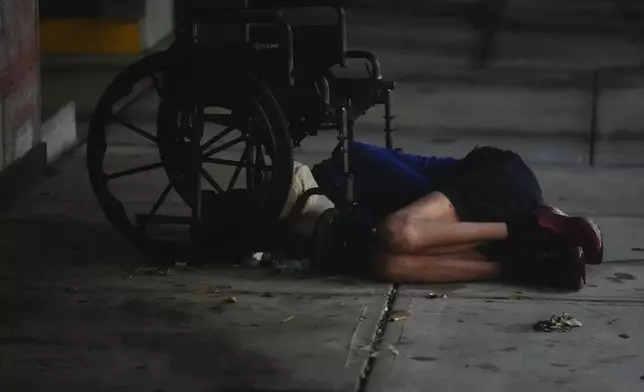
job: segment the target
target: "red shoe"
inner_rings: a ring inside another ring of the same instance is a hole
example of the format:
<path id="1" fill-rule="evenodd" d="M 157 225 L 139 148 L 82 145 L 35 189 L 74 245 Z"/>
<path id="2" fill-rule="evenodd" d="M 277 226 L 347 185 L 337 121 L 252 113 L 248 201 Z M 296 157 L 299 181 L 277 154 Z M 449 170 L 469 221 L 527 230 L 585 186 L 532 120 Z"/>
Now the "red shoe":
<path id="1" fill-rule="evenodd" d="M 603 238 L 599 227 L 597 223 L 589 218 L 581 217 L 572 217 L 555 207 L 546 205 L 541 208 L 537 215 L 539 226 L 550 230 L 556 234 L 568 239 L 570 244 L 574 246 L 580 246 L 583 250 L 587 264 L 597 265 L 602 263 L 603 257 Z"/>

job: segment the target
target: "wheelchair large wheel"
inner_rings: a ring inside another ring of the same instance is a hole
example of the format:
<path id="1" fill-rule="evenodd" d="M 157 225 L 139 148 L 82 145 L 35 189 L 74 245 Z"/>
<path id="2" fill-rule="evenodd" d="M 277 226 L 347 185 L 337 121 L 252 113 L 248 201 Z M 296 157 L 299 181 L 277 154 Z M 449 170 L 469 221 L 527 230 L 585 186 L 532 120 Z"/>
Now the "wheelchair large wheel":
<path id="1" fill-rule="evenodd" d="M 112 82 L 99 101 L 91 121 L 87 144 L 87 160 L 90 179 L 95 195 L 106 217 L 122 235 L 145 251 L 171 258 L 191 258 L 202 253 L 204 246 L 195 242 L 195 208 L 228 212 L 229 216 L 242 217 L 249 228 L 266 226 L 266 222 L 277 220 L 285 202 L 292 177 L 292 149 L 284 117 L 276 101 L 264 85 L 239 69 L 228 67 L 229 74 L 217 73 L 204 79 L 197 91 L 180 91 L 177 86 L 185 85 L 177 58 L 169 52 L 160 52 L 147 57 L 131 65 Z M 218 230 L 219 235 L 207 239 L 207 250 L 230 244 L 230 238 L 225 237 L 226 230 Z M 203 196 L 203 206 L 194 204 L 196 192 Z M 136 197 L 139 188 L 145 188 L 146 201 Z M 240 202 L 251 199 L 256 202 L 251 206 Z M 195 162 L 195 156 L 199 161 L 199 168 L 186 162 Z M 193 156 L 195 141 L 199 144 L 197 154 Z M 199 216 L 212 222 L 216 216 Z M 141 157 L 152 158 L 152 162 L 141 162 Z M 157 187 L 157 193 L 150 197 L 152 187 Z M 256 218 L 263 223 L 249 222 L 249 218 Z M 135 143 L 122 142 L 135 138 L 140 139 Z M 136 103 L 142 103 L 143 109 L 136 109 Z M 244 235 L 238 231 L 234 235 Z"/>

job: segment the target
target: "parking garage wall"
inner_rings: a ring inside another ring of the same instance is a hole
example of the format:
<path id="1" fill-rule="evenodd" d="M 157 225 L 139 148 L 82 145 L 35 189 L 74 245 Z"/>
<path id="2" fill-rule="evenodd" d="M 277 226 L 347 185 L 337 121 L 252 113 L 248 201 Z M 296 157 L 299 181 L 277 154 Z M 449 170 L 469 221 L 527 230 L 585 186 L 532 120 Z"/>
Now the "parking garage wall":
<path id="1" fill-rule="evenodd" d="M 0 170 L 4 170 L 29 152 L 39 141 L 39 128 L 40 123 L 39 98 L 38 36 L 37 31 L 37 7 L 36 0 L 5 0 L 0 3 Z"/>

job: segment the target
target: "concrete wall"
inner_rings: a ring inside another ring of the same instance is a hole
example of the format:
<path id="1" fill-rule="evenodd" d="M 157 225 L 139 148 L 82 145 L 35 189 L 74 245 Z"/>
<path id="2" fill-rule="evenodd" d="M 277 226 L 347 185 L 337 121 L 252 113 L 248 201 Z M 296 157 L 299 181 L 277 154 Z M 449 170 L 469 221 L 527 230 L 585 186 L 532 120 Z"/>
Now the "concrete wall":
<path id="1" fill-rule="evenodd" d="M 146 0 L 39 0 L 39 9 L 41 18 L 49 19 L 54 18 L 100 18 L 133 19 L 139 19 L 145 16 Z"/>
<path id="2" fill-rule="evenodd" d="M 0 170 L 13 164 L 24 156 L 38 143 L 40 135 L 39 94 L 40 85 L 38 68 L 37 37 L 37 13 L 35 0 L 6 0 L 0 3 L 0 72 L 0 143 Z"/>
<path id="3" fill-rule="evenodd" d="M 144 48 L 150 48 L 154 46 L 159 42 L 168 36 L 173 33 L 174 23 L 174 0 L 147 0 L 145 6 L 145 17 L 142 21 L 142 40 Z"/>

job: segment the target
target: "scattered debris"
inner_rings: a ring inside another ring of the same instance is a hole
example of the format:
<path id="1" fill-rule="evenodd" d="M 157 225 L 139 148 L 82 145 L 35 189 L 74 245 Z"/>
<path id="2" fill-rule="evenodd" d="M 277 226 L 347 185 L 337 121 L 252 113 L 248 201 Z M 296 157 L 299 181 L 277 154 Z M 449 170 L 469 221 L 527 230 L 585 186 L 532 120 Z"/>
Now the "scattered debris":
<path id="1" fill-rule="evenodd" d="M 578 328 L 584 325 L 568 313 L 563 313 L 559 316 L 554 315 L 549 319 L 540 321 L 534 324 L 533 329 L 540 332 L 567 332 L 574 328 Z"/>
<path id="2" fill-rule="evenodd" d="M 226 302 L 232 304 L 238 303 L 238 301 L 236 297 L 232 296 L 228 298 L 227 298 Z"/>
<path id="3" fill-rule="evenodd" d="M 435 299 L 439 298 L 443 299 L 447 299 L 449 297 L 445 294 L 439 295 L 439 294 L 432 292 L 431 292 L 425 296 L 427 297 L 425 298 L 431 299 Z"/>
<path id="4" fill-rule="evenodd" d="M 285 259 L 277 261 L 274 267 L 278 271 L 283 274 L 302 273 L 309 269 L 310 264 L 310 260 L 306 259 L 298 260 L 289 260 Z"/>
<path id="5" fill-rule="evenodd" d="M 391 344 L 390 344 L 387 346 L 390 351 L 396 356 L 400 355 L 399 354 L 399 350 Z"/>
<path id="6" fill-rule="evenodd" d="M 390 314 L 389 321 L 392 322 L 403 321 L 407 320 L 410 315 L 411 315 L 409 312 L 405 311 L 394 311 Z"/>
<path id="7" fill-rule="evenodd" d="M 223 290 L 231 289 L 232 287 L 228 285 L 224 285 L 226 286 L 207 286 L 205 292 L 209 294 L 218 293 L 219 293 Z"/>
<path id="8" fill-rule="evenodd" d="M 629 339 L 630 337 L 630 335 L 626 334 L 620 334 L 617 336 L 623 339 Z"/>
<path id="9" fill-rule="evenodd" d="M 613 325 L 620 320 L 618 319 L 620 318 L 616 317 L 612 319 L 606 322 L 608 323 L 605 324 L 609 325 Z"/>
<path id="10" fill-rule="evenodd" d="M 265 298 L 272 298 L 275 296 L 272 293 L 268 292 L 264 292 L 261 296 Z"/>
<path id="11" fill-rule="evenodd" d="M 158 267 L 139 267 L 135 269 L 135 273 L 138 275 L 157 276 L 164 276 L 169 275 L 175 273 L 171 270 L 166 268 Z"/>
<path id="12" fill-rule="evenodd" d="M 286 318 L 281 321 L 281 323 L 285 323 L 289 321 L 290 321 L 295 318 L 294 316 L 290 316 Z"/>
<path id="13" fill-rule="evenodd" d="M 532 300 L 532 298 L 530 296 L 524 295 L 520 293 L 517 293 L 506 298 L 509 300 Z"/>

